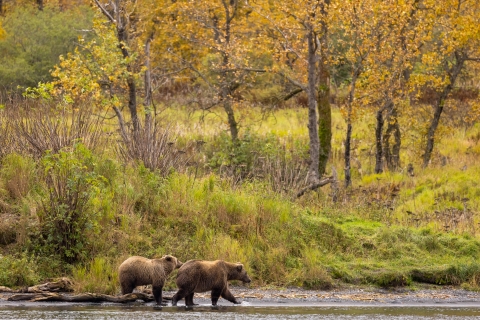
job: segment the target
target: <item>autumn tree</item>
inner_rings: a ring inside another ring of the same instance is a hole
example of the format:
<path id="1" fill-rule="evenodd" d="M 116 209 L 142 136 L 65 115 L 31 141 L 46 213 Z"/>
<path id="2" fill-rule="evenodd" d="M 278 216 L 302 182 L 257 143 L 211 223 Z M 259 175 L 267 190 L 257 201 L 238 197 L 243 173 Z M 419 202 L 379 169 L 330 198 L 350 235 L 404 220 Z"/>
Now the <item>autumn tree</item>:
<path id="1" fill-rule="evenodd" d="M 304 91 L 308 98 L 308 124 L 310 155 L 310 161 L 308 179 L 310 183 L 309 189 L 315 189 L 329 182 L 329 179 L 322 179 L 330 153 L 331 145 L 331 108 L 329 98 L 330 93 L 329 72 L 329 46 L 328 41 L 329 37 L 330 5 L 330 0 L 307 0 L 303 1 L 286 1 L 274 3 L 268 1 L 255 3 L 252 6 L 261 17 L 269 31 L 269 35 L 273 41 L 274 47 L 273 53 L 276 62 L 271 71 L 281 75 L 297 88 L 286 96 L 290 97 L 299 92 Z M 298 195 L 304 194 L 304 189 Z"/>
<path id="2" fill-rule="evenodd" d="M 354 1 L 348 6 L 339 5 L 334 7 L 335 10 L 333 24 L 337 35 L 331 59 L 334 65 L 338 68 L 343 67 L 348 70 L 348 76 L 340 81 L 347 82 L 348 92 L 343 104 L 340 106 L 345 118 L 347 126 L 345 141 L 345 148 L 344 159 L 345 165 L 344 170 L 346 187 L 351 186 L 351 139 L 355 115 L 360 107 L 361 102 L 356 93 L 357 86 L 359 78 L 364 70 L 367 57 L 371 54 L 375 47 L 372 35 L 376 27 L 373 9 L 375 4 L 371 1 L 365 0 Z M 368 24 L 363 22 L 367 20 L 373 22 Z"/>
<path id="3" fill-rule="evenodd" d="M 203 110 L 208 110 L 215 106 L 221 106 L 225 112 L 231 138 L 234 143 L 239 140 L 239 124 L 236 114 L 236 107 L 240 104 L 240 100 L 236 96 L 236 92 L 247 83 L 246 79 L 251 78 L 256 73 L 265 71 L 252 57 L 259 48 L 255 39 L 257 35 L 254 22 L 250 16 L 251 10 L 243 1 L 236 0 L 228 1 L 224 0 L 204 1 L 179 0 L 172 3 L 168 10 L 169 15 L 166 17 L 164 33 L 168 30 L 170 37 L 167 41 L 169 54 L 180 63 L 182 68 L 187 68 L 201 90 L 201 98 L 195 100 L 196 104 Z"/>
<path id="4" fill-rule="evenodd" d="M 134 140 L 142 127 L 142 122 L 139 115 L 139 99 L 142 95 L 141 88 L 146 87 L 140 80 L 151 71 L 146 57 L 150 56 L 149 47 L 154 35 L 154 28 L 150 23 L 155 11 L 145 13 L 141 7 L 137 6 L 136 1 L 118 1 L 104 2 L 94 1 L 98 10 L 93 27 L 93 39 L 81 38 L 79 47 L 62 60 L 53 73 L 56 78 L 57 95 L 62 94 L 68 102 L 78 99 L 93 98 L 100 108 L 109 107 L 113 110 L 118 120 L 122 137 L 126 141 Z M 129 112 L 129 118 L 133 135 L 129 134 L 122 110 L 124 99 Z M 151 115 L 146 106 L 144 115 L 146 123 L 151 123 Z"/>
<path id="5" fill-rule="evenodd" d="M 419 0 L 401 2 L 360 0 L 351 2 L 347 7 L 340 5 L 336 8 L 337 12 L 335 25 L 339 27 L 338 51 L 332 56 L 338 65 L 346 64 L 349 68 L 351 75 L 348 80 L 349 88 L 345 103 L 344 111 L 347 123 L 347 131 L 345 143 L 345 179 L 346 185 L 350 185 L 350 140 L 352 128 L 352 116 L 359 112 L 366 112 L 373 111 L 375 115 L 375 173 L 383 172 L 385 162 L 390 170 L 396 170 L 400 164 L 401 131 L 399 123 L 399 116 L 410 108 L 408 98 L 408 79 L 423 43 L 428 36 L 428 23 L 423 20 L 425 14 L 419 8 L 424 6 Z M 421 25 L 418 21 L 424 21 Z"/>
<path id="6" fill-rule="evenodd" d="M 449 106 L 447 99 L 452 92 L 461 74 L 468 64 L 480 62 L 480 22 L 480 2 L 472 0 L 443 0 L 432 4 L 431 18 L 435 23 L 432 33 L 432 38 L 422 56 L 420 66 L 412 76 L 412 87 L 416 88 L 418 95 L 427 89 L 433 90 L 435 94 L 432 102 L 433 114 L 426 135 L 426 142 L 423 157 L 423 166 L 427 167 L 431 159 L 435 141 L 435 136 L 444 108 Z"/>

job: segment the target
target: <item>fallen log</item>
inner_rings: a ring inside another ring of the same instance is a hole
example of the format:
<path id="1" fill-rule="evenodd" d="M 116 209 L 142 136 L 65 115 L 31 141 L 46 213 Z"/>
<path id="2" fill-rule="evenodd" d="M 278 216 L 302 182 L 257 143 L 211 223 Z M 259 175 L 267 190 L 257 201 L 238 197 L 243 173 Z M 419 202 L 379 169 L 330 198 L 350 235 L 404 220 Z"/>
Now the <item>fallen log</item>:
<path id="1" fill-rule="evenodd" d="M 36 285 L 29 287 L 23 287 L 17 290 L 14 290 L 8 287 L 0 286 L 0 292 L 17 293 L 31 293 L 54 292 L 73 292 L 73 283 L 70 279 L 63 277 L 56 281 L 49 282 L 42 284 Z"/>
<path id="2" fill-rule="evenodd" d="M 52 292 L 73 292 L 73 282 L 69 279 L 65 277 L 63 277 L 56 281 L 44 283 L 44 284 L 37 285 L 30 287 L 29 286 L 25 293 L 31 293 Z"/>
<path id="3" fill-rule="evenodd" d="M 133 302 L 138 300 L 142 300 L 145 302 L 155 301 L 153 295 L 142 293 L 132 293 L 119 296 L 115 296 L 103 294 L 87 293 L 83 293 L 75 295 L 72 295 L 56 293 L 42 292 L 44 293 L 27 293 L 15 294 L 7 298 L 8 301 L 30 301 L 34 302 L 47 301 L 74 302 L 105 302 L 124 303 Z M 170 297 L 165 297 L 163 302 L 165 303 L 172 298 Z"/>
<path id="4" fill-rule="evenodd" d="M 15 291 L 11 289 L 11 288 L 3 286 L 0 286 L 0 292 L 13 292 Z"/>

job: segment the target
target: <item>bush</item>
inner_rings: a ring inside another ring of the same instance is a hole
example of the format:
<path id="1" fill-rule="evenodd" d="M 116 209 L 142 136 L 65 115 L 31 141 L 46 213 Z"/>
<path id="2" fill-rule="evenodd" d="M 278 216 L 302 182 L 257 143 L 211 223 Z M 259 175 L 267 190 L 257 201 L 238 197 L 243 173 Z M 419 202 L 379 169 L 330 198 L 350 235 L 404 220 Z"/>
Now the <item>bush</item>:
<path id="1" fill-rule="evenodd" d="M 101 117 L 93 115 L 93 106 L 87 102 L 80 104 L 76 104 L 68 108 L 55 108 L 47 104 L 42 104 L 38 101 L 27 100 L 21 105 L 15 105 L 10 112 L 12 120 L 10 125 L 17 135 L 16 144 L 19 153 L 31 155 L 37 159 L 45 155 L 47 151 L 55 153 L 59 152 L 62 148 L 71 147 L 76 143 L 81 142 L 88 148 L 93 150 L 101 148 L 105 141 L 102 130 Z"/>
<path id="2" fill-rule="evenodd" d="M 82 145 L 77 143 L 72 150 L 64 149 L 57 154 L 47 154 L 42 160 L 46 190 L 46 194 L 38 210 L 39 228 L 33 232 L 32 237 L 34 250 L 44 255 L 58 255 L 64 261 L 70 263 L 80 260 L 86 256 L 90 244 L 89 235 L 95 234 L 98 230 L 98 211 L 96 205 L 101 204 L 102 188 L 106 188 L 106 180 L 95 172 L 95 162 L 91 152 Z"/>
<path id="3" fill-rule="evenodd" d="M 206 154 L 209 167 L 223 176 L 231 179 L 236 183 L 254 179 L 263 180 L 267 181 L 275 192 L 282 193 L 288 193 L 297 191 L 306 185 L 305 176 L 306 178 L 308 168 L 305 160 L 307 156 L 303 151 L 293 147 L 287 148 L 285 143 L 273 135 L 260 136 L 248 131 L 242 137 L 235 145 L 227 134 L 220 134 L 206 150 Z"/>
<path id="4" fill-rule="evenodd" d="M 114 295 L 118 293 L 119 285 L 117 270 L 117 264 L 102 258 L 95 258 L 85 266 L 78 267 L 73 270 L 73 276 L 75 283 L 75 292 L 83 292 L 98 293 Z"/>
<path id="5" fill-rule="evenodd" d="M 14 257 L 10 256 L 0 256 L 0 285 L 8 287 L 29 286 L 36 284 L 39 280 L 36 270 L 34 261 L 29 260 L 25 255 L 18 259 Z"/>
<path id="6" fill-rule="evenodd" d="M 156 123 L 150 128 L 146 126 L 136 133 L 130 133 L 130 139 L 125 138 L 121 141 L 117 147 L 117 152 L 125 162 L 133 162 L 137 161 L 150 170 L 158 172 L 161 176 L 166 176 L 175 170 L 181 172 L 185 170 L 189 155 L 183 150 L 178 149 L 174 144 L 177 135 L 168 125 L 164 126 Z"/>

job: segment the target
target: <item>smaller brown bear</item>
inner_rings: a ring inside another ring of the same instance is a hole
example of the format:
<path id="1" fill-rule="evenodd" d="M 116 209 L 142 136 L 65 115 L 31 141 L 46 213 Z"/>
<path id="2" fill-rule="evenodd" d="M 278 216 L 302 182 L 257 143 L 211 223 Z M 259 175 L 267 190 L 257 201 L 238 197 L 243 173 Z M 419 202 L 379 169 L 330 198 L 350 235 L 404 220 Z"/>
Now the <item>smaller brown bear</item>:
<path id="1" fill-rule="evenodd" d="M 181 267 L 183 263 L 179 261 L 176 257 L 169 255 L 165 255 L 159 259 L 149 259 L 138 256 L 133 256 L 124 261 L 119 268 L 119 278 L 121 286 L 122 294 L 132 293 L 136 286 L 152 284 L 152 291 L 157 305 L 162 305 L 162 290 L 167 277 L 175 269 Z"/>
<path id="2" fill-rule="evenodd" d="M 227 281 L 232 280 L 239 280 L 245 283 L 250 283 L 251 281 L 243 265 L 239 263 L 231 263 L 220 260 L 213 261 L 195 260 L 188 260 L 179 270 L 177 276 L 176 283 L 179 289 L 172 299 L 172 306 L 176 306 L 178 301 L 185 297 L 185 306 L 194 306 L 193 299 L 194 293 L 206 292 L 211 290 L 211 297 L 212 305 L 215 307 L 220 296 L 229 301 L 236 304 L 240 304 L 229 290 Z"/>

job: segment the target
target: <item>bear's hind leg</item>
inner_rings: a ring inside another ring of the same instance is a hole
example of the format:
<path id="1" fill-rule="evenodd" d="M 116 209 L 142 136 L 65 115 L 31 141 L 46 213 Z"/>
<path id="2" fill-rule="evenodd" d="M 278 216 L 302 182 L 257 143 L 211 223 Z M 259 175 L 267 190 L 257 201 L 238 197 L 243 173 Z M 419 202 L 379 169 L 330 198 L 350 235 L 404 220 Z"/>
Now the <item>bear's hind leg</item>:
<path id="1" fill-rule="evenodd" d="M 192 293 L 190 294 L 185 297 L 186 305 L 187 306 L 193 306 L 198 305 L 193 302 L 193 299 L 194 293 Z"/>
<path id="2" fill-rule="evenodd" d="M 157 304 L 158 305 L 162 305 L 162 292 L 163 286 L 152 286 L 152 292 L 154 296 L 155 300 Z"/>
<path id="3" fill-rule="evenodd" d="M 185 289 L 181 289 L 181 287 L 177 292 L 172 298 L 172 306 L 176 306 L 178 301 L 179 301 L 185 297 L 189 294 Z M 193 296 L 192 299 L 193 301 Z"/>
<path id="4" fill-rule="evenodd" d="M 123 282 L 121 284 L 121 289 L 122 295 L 123 295 L 127 294 L 132 293 L 135 288 L 134 284 L 133 283 Z"/>
<path id="5" fill-rule="evenodd" d="M 218 300 L 222 293 L 222 289 L 212 289 L 211 293 L 211 297 L 212 305 L 215 306 L 217 305 Z"/>

